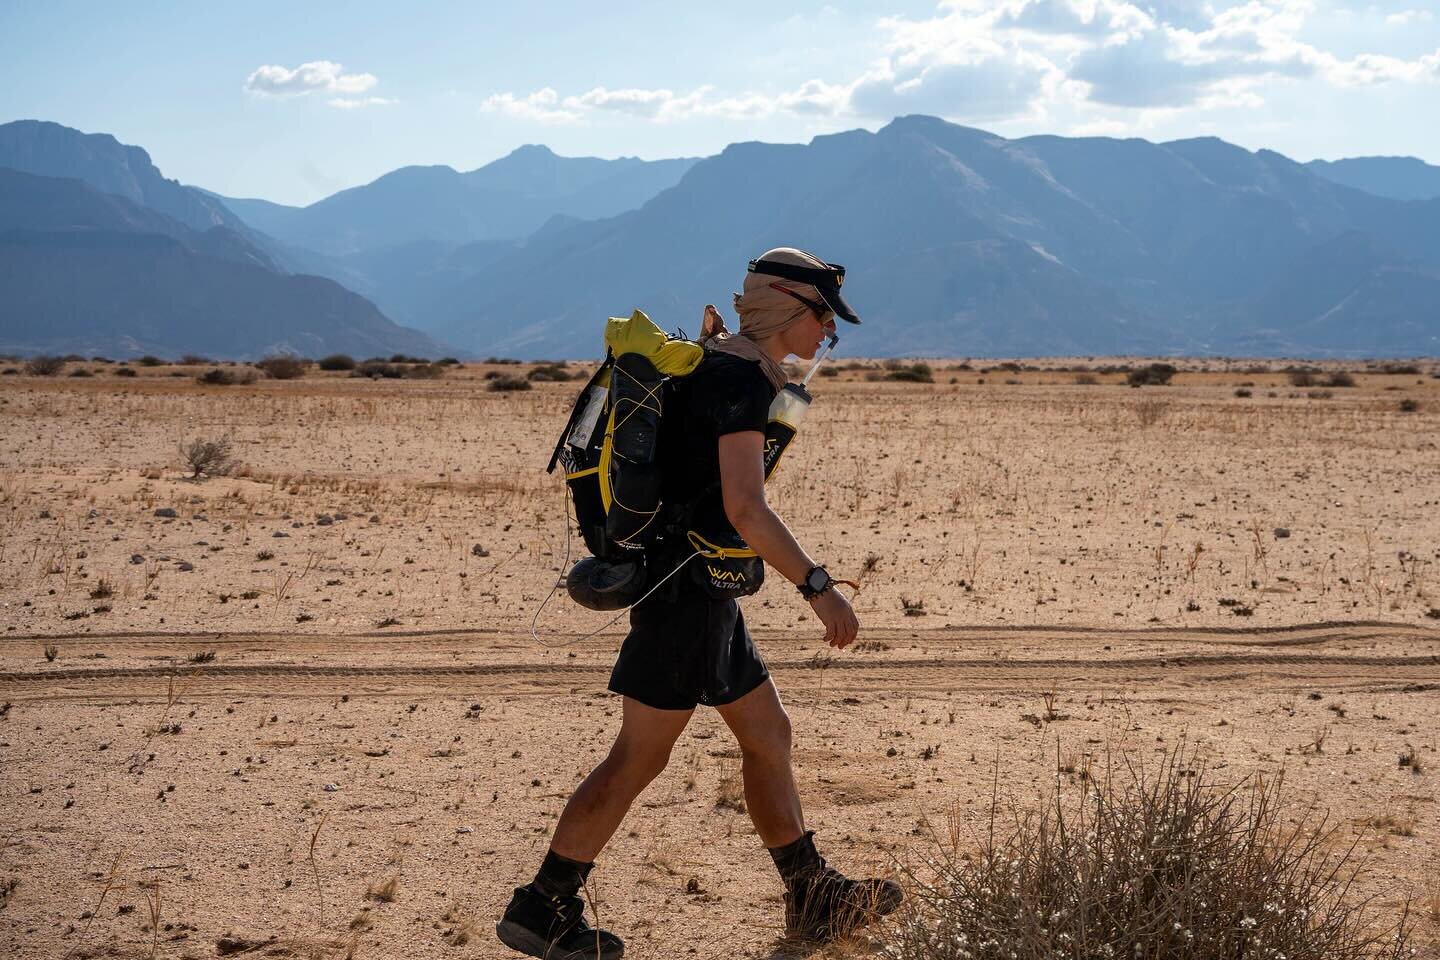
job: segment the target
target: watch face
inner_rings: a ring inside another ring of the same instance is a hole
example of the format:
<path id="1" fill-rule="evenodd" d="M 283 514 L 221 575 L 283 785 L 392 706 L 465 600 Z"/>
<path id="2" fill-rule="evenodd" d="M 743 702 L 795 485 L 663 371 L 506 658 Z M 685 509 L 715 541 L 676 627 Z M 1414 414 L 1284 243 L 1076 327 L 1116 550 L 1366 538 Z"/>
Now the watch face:
<path id="1" fill-rule="evenodd" d="M 817 591 L 823 588 L 829 580 L 828 572 L 822 567 L 816 567 L 807 577 L 807 585 L 812 589 Z"/>

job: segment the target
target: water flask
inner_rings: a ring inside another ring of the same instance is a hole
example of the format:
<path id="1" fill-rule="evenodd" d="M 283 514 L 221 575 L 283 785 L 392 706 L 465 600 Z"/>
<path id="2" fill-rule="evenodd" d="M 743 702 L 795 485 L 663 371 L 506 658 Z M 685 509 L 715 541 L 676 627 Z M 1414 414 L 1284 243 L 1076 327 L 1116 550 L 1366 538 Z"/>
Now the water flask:
<path id="1" fill-rule="evenodd" d="M 764 478 L 769 480 L 787 447 L 794 438 L 808 410 L 813 398 L 806 388 L 821 363 L 838 342 L 838 337 L 833 334 L 826 346 L 816 357 L 811 367 L 800 384 L 788 383 L 778 392 L 769 409 L 763 456 Z"/>

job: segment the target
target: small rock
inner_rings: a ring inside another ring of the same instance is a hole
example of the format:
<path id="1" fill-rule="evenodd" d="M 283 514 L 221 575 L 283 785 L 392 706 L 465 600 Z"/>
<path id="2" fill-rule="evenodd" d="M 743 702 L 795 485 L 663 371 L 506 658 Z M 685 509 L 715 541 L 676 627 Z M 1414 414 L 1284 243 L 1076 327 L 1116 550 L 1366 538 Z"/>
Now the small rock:
<path id="1" fill-rule="evenodd" d="M 457 834 L 467 834 L 473 832 L 473 828 L 468 826 L 461 826 L 456 829 Z"/>
<path id="2" fill-rule="evenodd" d="M 328 783 L 324 785 L 323 790 L 326 792 L 336 792 L 340 789 L 338 785 L 333 783 Z"/>
<path id="3" fill-rule="evenodd" d="M 272 538 L 288 538 L 290 534 L 279 531 L 277 531 L 272 534 Z"/>
<path id="4" fill-rule="evenodd" d="M 369 523 L 380 523 L 382 518 L 377 514 L 375 515 L 371 515 L 369 519 Z"/>
<path id="5" fill-rule="evenodd" d="M 164 508 L 158 508 L 153 512 L 153 516 L 159 518 L 178 518 L 178 512 L 173 508 L 166 507 Z"/>
<path id="6" fill-rule="evenodd" d="M 50 511 L 46 510 L 42 510 L 37 517 L 40 519 L 51 519 L 51 515 Z"/>
<path id="7" fill-rule="evenodd" d="M 142 564 L 145 559 L 143 555 L 137 554 L 132 554 L 130 558 L 130 563 L 136 565 Z"/>
<path id="8" fill-rule="evenodd" d="M 333 525 L 334 519 L 330 514 L 319 514 L 316 519 L 316 524 L 319 526 L 324 526 Z"/>
<path id="9" fill-rule="evenodd" d="M 472 546 L 472 555 L 478 557 L 487 557 L 490 555 L 488 550 L 483 547 L 483 545 L 477 543 Z"/>
<path id="10" fill-rule="evenodd" d="M 1290 529 L 1285 527 L 1276 527 L 1273 532 L 1276 539 L 1283 539 L 1288 538 L 1292 535 Z"/>
<path id="11" fill-rule="evenodd" d="M 182 572 L 189 572 L 194 570 L 194 565 L 186 561 L 182 561 L 177 564 L 177 569 Z"/>

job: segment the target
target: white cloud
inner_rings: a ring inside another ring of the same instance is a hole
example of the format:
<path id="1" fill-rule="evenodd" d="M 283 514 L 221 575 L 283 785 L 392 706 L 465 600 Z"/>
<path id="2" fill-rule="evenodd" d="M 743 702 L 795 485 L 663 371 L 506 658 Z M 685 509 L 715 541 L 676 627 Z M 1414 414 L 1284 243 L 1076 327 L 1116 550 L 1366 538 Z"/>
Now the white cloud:
<path id="1" fill-rule="evenodd" d="M 259 96 L 284 98 L 303 96 L 318 92 L 352 95 L 362 93 L 374 87 L 379 79 L 368 73 L 344 73 L 342 64 L 330 61 L 320 60 L 304 63 L 292 70 L 278 65 L 262 65 L 252 72 L 245 81 L 244 89 Z"/>
<path id="2" fill-rule="evenodd" d="M 351 98 L 348 97 L 334 98 L 327 101 L 328 106 L 346 110 L 357 109 L 372 106 L 386 106 L 398 103 L 396 99 L 374 96 L 369 97 Z"/>
<path id="3" fill-rule="evenodd" d="M 1108 116 L 1103 130 L 1125 122 L 1143 123 L 1174 111 L 1262 107 L 1266 92 L 1276 84 L 1304 81 L 1339 87 L 1440 81 L 1440 51 L 1410 60 L 1379 52 L 1342 57 L 1303 39 L 1319 0 L 940 0 L 932 17 L 887 17 L 873 25 L 883 42 L 873 63 L 838 81 L 813 79 L 786 91 L 722 94 L 707 85 L 682 94 L 667 88 L 594 89 L 562 97 L 549 87 L 524 96 L 508 92 L 486 98 L 481 109 L 546 122 L 573 122 L 608 113 L 661 124 L 699 117 L 751 119 L 775 116 L 887 119 L 898 114 L 930 113 L 961 122 L 1041 119 L 1106 107 L 1128 111 L 1130 122 Z M 1388 17 L 1390 23 L 1408 24 L 1431 20 L 1428 10 L 1406 10 Z"/>
<path id="4" fill-rule="evenodd" d="M 483 112 L 496 112 L 523 119 L 533 120 L 544 123 L 563 123 L 580 119 L 578 112 L 558 108 L 558 94 L 552 89 L 547 87 L 519 99 L 513 93 L 507 92 L 490 96 L 483 101 L 480 108 Z"/>
<path id="5" fill-rule="evenodd" d="M 1390 14 L 1385 18 L 1387 24 L 1398 26 L 1406 26 L 1411 24 L 1428 23 L 1434 21 L 1434 15 L 1430 10 L 1420 9 L 1409 9 Z"/>

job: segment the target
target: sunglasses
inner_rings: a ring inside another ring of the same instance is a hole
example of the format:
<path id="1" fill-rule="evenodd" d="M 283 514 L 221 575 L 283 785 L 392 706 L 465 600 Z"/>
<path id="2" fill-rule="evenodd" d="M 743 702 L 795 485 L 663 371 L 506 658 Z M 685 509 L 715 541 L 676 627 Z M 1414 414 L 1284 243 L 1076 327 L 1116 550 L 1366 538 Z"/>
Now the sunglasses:
<path id="1" fill-rule="evenodd" d="M 770 288 L 785 294 L 799 301 L 804 304 L 815 313 L 817 321 L 824 327 L 833 327 L 833 321 L 827 321 L 827 314 L 832 312 L 828 306 L 822 302 L 814 300 L 804 296 L 777 283 L 772 282 L 768 284 Z"/>

